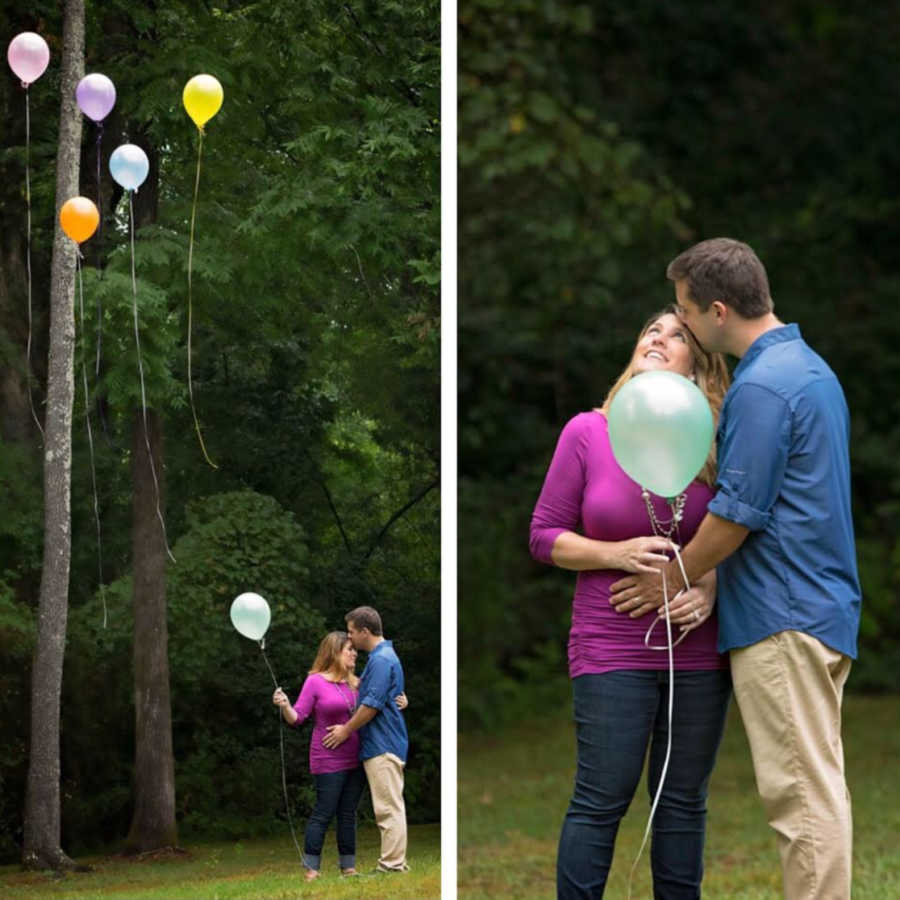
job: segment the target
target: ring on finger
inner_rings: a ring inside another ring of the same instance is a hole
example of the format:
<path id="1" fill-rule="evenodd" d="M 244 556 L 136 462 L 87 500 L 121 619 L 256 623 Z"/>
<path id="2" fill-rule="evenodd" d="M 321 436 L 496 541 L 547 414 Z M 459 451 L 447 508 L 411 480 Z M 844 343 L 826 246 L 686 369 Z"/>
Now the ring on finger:
<path id="1" fill-rule="evenodd" d="M 699 620 L 701 615 L 699 610 L 695 609 L 693 612 L 693 619 L 695 620 Z"/>

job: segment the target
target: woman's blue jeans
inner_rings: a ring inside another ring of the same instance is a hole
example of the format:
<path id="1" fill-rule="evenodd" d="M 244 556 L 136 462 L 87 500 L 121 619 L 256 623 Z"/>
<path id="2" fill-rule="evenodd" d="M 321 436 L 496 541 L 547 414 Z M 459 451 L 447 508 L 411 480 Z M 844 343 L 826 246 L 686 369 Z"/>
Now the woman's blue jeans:
<path id="1" fill-rule="evenodd" d="M 305 867 L 320 870 L 322 849 L 327 828 L 332 819 L 336 818 L 337 843 L 340 869 L 355 868 L 356 834 L 356 811 L 366 783 L 365 774 L 362 765 L 350 770 L 314 775 L 316 790 L 316 802 L 307 824 L 305 834 L 303 860 Z"/>
<path id="2" fill-rule="evenodd" d="M 668 670 L 627 670 L 577 676 L 573 681 L 577 747 L 577 769 L 573 796 L 562 827 L 557 866 L 558 900 L 596 900 L 603 896 L 619 824 L 635 794 L 649 745 L 648 790 L 652 803 L 665 759 L 668 731 Z M 732 686 L 728 670 L 707 671 L 676 671 L 673 713 L 672 751 L 663 789 L 653 821 L 651 859 L 655 900 L 696 900 L 701 894 L 708 783 L 722 735 Z"/>

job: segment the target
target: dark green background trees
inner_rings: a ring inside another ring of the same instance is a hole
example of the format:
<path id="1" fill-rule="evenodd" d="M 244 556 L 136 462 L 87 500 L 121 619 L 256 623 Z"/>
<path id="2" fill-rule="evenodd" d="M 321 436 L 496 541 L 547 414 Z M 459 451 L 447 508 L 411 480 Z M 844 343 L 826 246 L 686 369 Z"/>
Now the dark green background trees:
<path id="1" fill-rule="evenodd" d="M 257 647 L 232 630 L 227 611 L 236 593 L 254 589 L 268 598 L 274 614 L 266 651 L 285 689 L 298 690 L 321 635 L 360 602 L 377 606 L 407 668 L 411 743 L 407 798 L 411 820 L 437 820 L 439 748 L 438 282 L 439 270 L 439 8 L 434 2 L 171 3 L 87 4 L 86 71 L 102 71 L 115 82 L 119 100 L 102 133 L 103 234 L 84 245 L 84 297 L 88 322 L 103 314 L 102 372 L 90 381 L 106 588 L 100 596 L 84 403 L 76 391 L 70 615 L 63 687 L 62 758 L 64 840 L 70 849 L 124 837 L 130 817 L 133 758 L 131 561 L 132 431 L 141 410 L 133 332 L 126 205 L 107 172 L 108 153 L 128 140 L 146 148 L 152 175 L 135 197 L 138 297 L 148 402 L 163 428 L 167 531 L 177 563 L 167 569 L 169 640 L 178 815 L 181 835 L 285 828 L 276 717 L 269 701 L 272 684 Z M 6 512 L 0 525 L 0 720 L 10 724 L 0 742 L 0 856 L 14 856 L 21 837 L 21 804 L 28 748 L 28 681 L 41 555 L 40 446 L 30 416 L 25 385 L 24 108 L 21 90 L 11 74 L 0 85 L 7 138 L 0 159 L 2 282 L 0 290 L 0 505 Z M 37 3 L 26 14 L 7 3 L 0 14 L 5 35 L 37 29 L 51 44 L 51 66 L 31 92 L 35 341 L 32 377 L 37 408 L 46 372 L 46 302 L 52 237 L 60 14 L 56 4 Z M 193 265 L 193 380 L 204 440 L 217 469 L 206 466 L 194 432 L 186 388 L 187 239 L 198 137 L 180 102 L 185 81 L 204 70 L 220 78 L 226 99 L 205 137 Z M 289 785 L 299 813 L 310 798 L 305 733 L 287 735 Z M 80 192 L 96 199 L 96 126 L 85 120 Z M 90 324 L 75 353 L 93 359 L 97 340 Z"/>
<path id="2" fill-rule="evenodd" d="M 462 725 L 471 727 L 515 710 L 563 671 L 572 589 L 571 576 L 530 562 L 527 551 L 527 523 L 560 427 L 570 416 L 599 402 L 624 364 L 642 320 L 673 297 L 664 273 L 667 260 L 696 240 L 724 234 L 749 241 L 767 265 L 778 315 L 800 324 L 805 337 L 832 365 L 844 385 L 851 411 L 854 506 L 864 599 L 860 655 L 849 686 L 856 690 L 900 688 L 900 611 L 897 600 L 900 547 L 898 379 L 900 170 L 896 122 L 900 66 L 896 52 L 900 6 L 894 2 L 874 8 L 813 2 L 639 2 L 602 6 L 521 0 L 511 3 L 465 0 L 460 3 L 459 287 L 460 707 Z"/>

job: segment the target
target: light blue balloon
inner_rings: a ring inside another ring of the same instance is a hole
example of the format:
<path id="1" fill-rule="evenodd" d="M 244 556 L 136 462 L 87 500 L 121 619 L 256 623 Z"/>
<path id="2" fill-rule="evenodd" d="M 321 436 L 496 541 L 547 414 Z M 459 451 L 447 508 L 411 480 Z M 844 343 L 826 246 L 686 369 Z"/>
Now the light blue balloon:
<path id="1" fill-rule="evenodd" d="M 270 609 L 265 599 L 259 595 L 251 592 L 240 594 L 233 602 L 230 611 L 231 621 L 237 631 L 246 637 L 255 640 L 261 640 L 268 629 L 271 619 Z"/>
<path id="2" fill-rule="evenodd" d="M 127 190 L 136 190 L 145 180 L 149 172 L 149 161 L 144 151 L 135 144 L 123 144 L 114 150 L 110 157 L 109 166 L 112 177 L 118 184 Z"/>
<path id="3" fill-rule="evenodd" d="M 660 370 L 642 373 L 629 380 L 616 394 L 608 412 L 609 436 L 615 458 L 624 471 L 635 481 L 655 494 L 667 498 L 675 497 L 689 485 L 703 468 L 711 447 L 714 429 L 712 413 L 706 398 L 700 389 L 686 378 L 673 372 Z"/>

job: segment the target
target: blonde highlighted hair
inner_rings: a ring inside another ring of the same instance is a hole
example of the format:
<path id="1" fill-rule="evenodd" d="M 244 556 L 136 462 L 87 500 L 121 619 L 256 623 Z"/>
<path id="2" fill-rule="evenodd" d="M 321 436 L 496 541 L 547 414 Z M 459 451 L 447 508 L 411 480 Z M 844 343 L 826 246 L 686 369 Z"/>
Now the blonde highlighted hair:
<path id="1" fill-rule="evenodd" d="M 320 644 L 316 656 L 309 674 L 317 674 L 329 675 L 338 680 L 345 680 L 354 689 L 358 686 L 359 678 L 345 667 L 341 659 L 341 653 L 350 639 L 347 633 L 342 631 L 332 631 L 325 635 Z"/>
<path id="2" fill-rule="evenodd" d="M 692 355 L 693 369 L 697 384 L 709 403 L 713 415 L 714 427 L 718 425 L 718 419 L 722 404 L 730 383 L 730 377 L 723 355 L 719 353 L 708 353 L 702 348 L 689 328 L 682 323 Z M 635 356 L 633 352 L 629 363 L 613 385 L 606 397 L 601 408 L 603 413 L 608 415 L 610 406 L 617 393 L 635 374 L 634 367 Z M 709 455 L 696 479 L 711 487 L 716 483 L 716 446 L 714 440 Z M 647 320 L 641 330 L 635 343 L 635 347 L 646 334 L 650 327 L 665 315 L 677 315 L 675 306 L 671 305 L 656 313 Z"/>

